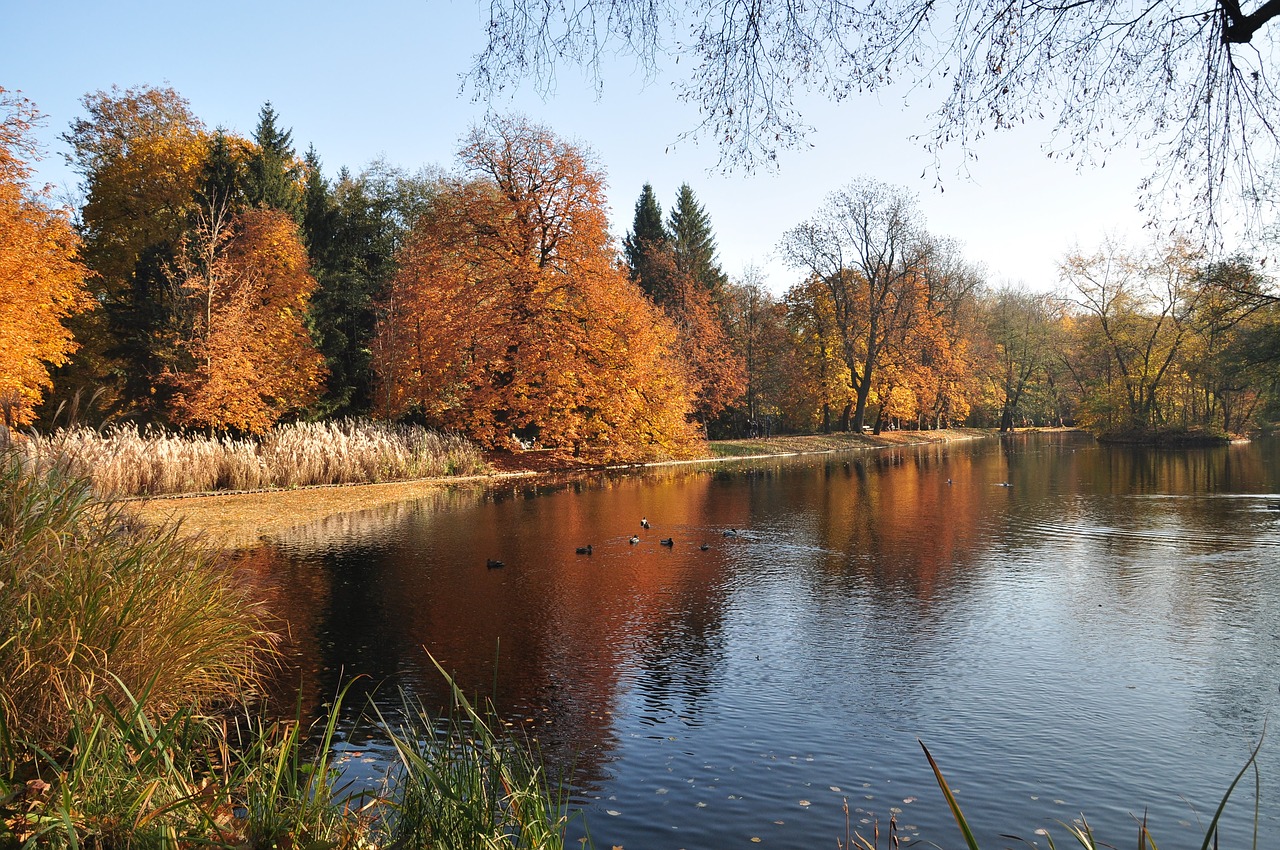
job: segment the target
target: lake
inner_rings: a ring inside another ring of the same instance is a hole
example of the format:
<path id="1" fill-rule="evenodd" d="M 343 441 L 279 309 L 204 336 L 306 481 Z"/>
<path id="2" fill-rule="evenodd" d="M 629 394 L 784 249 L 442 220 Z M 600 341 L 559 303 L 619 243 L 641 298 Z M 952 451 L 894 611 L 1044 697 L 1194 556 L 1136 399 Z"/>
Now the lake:
<path id="1" fill-rule="evenodd" d="M 919 746 L 923 740 L 939 762 L 984 847 L 1020 846 L 1003 832 L 1048 846 L 1040 829 L 1067 846 L 1063 825 L 1084 814 L 1100 839 L 1132 848 L 1144 813 L 1160 848 L 1197 847 L 1222 795 L 1255 746 L 1280 695 L 1280 455 L 1277 442 L 1170 452 L 1101 446 L 1081 434 L 1058 433 L 816 456 L 654 468 L 561 481 L 510 480 L 485 489 L 458 487 L 389 509 L 343 515 L 296 529 L 241 555 L 288 626 L 286 682 L 301 686 L 302 710 L 316 714 L 344 681 L 361 674 L 344 708 L 343 763 L 354 782 L 379 776 L 390 756 L 376 726 L 354 714 L 369 696 L 394 717 L 403 692 L 434 707 L 446 691 L 426 652 L 537 742 L 553 770 L 567 773 L 596 848 L 830 847 L 845 837 L 845 802 L 853 829 L 867 836 L 894 818 L 900 836 L 957 848 L 963 843 Z M 1260 846 L 1280 846 L 1280 742 L 1262 747 Z M 1253 776 L 1248 777 L 1227 813 L 1222 846 L 1245 846 L 1252 826 Z"/>

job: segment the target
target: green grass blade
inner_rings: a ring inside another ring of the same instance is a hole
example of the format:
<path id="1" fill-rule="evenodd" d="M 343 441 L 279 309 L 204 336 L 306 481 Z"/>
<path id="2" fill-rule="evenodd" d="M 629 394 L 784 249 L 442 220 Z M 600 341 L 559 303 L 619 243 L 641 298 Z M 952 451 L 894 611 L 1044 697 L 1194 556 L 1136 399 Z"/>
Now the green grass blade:
<path id="1" fill-rule="evenodd" d="M 1258 753 L 1262 748 L 1262 740 L 1266 735 L 1266 726 L 1262 727 L 1262 735 L 1258 736 L 1258 744 L 1249 755 L 1249 759 L 1235 776 L 1222 798 L 1221 803 L 1217 804 L 1217 812 L 1213 813 L 1213 819 L 1208 824 L 1208 829 L 1204 834 L 1204 842 L 1201 846 L 1201 850 L 1208 850 L 1213 841 L 1213 836 L 1217 831 L 1217 823 L 1222 817 L 1222 810 L 1226 809 L 1226 801 L 1230 800 L 1235 788 L 1258 760 Z M 1258 841 L 1257 832 L 1254 830 L 1253 841 L 1254 849 L 1257 849 Z"/>
<path id="2" fill-rule="evenodd" d="M 924 743 L 920 741 L 921 746 L 954 817 L 964 836 L 969 850 L 981 850 L 963 814 L 961 809 L 943 775 L 938 765 Z"/>

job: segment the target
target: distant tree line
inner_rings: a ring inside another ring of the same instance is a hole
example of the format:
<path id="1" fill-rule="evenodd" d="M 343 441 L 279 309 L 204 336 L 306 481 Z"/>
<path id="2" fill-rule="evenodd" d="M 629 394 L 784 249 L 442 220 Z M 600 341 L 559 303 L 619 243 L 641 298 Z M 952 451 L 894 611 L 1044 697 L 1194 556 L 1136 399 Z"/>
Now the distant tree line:
<path id="1" fill-rule="evenodd" d="M 797 279 L 780 297 L 750 268 L 734 279 L 720 265 L 711 217 L 688 184 L 679 187 L 667 213 L 648 183 L 639 192 L 631 227 L 619 243 L 609 234 L 603 172 L 590 152 L 521 117 L 495 118 L 463 138 L 455 167 L 408 172 L 381 162 L 327 179 L 314 147 L 301 154 L 269 102 L 250 138 L 206 127 L 173 89 L 141 87 L 89 94 L 65 136 L 84 196 L 79 210 L 62 210 L 29 185 L 33 104 L 0 90 L 0 408 L 5 426 L 54 426 L 72 410 L 88 421 L 124 420 L 219 433 L 260 434 L 282 420 L 362 416 L 408 419 L 463 433 L 492 448 L 536 448 L 589 459 L 620 460 L 688 455 L 701 439 L 801 431 L 1076 424 L 1116 436 L 1177 428 L 1234 434 L 1276 417 L 1280 370 L 1280 308 L 1271 282 L 1249 257 L 1210 260 L 1184 238 L 1144 253 L 1111 244 L 1065 257 L 1056 294 L 992 287 L 953 242 L 930 233 L 911 194 L 867 178 L 835 190 L 813 216 L 786 231 L 777 247 Z"/>

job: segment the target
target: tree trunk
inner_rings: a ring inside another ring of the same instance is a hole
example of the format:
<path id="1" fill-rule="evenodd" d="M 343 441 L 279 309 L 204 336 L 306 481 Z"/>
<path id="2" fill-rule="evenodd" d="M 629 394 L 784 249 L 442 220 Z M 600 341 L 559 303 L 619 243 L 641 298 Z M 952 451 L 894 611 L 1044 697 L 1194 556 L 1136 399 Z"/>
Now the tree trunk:
<path id="1" fill-rule="evenodd" d="M 999 430 L 1000 433 L 1004 433 L 1011 432 L 1013 429 L 1012 409 L 1006 406 L 1003 410 Z"/>

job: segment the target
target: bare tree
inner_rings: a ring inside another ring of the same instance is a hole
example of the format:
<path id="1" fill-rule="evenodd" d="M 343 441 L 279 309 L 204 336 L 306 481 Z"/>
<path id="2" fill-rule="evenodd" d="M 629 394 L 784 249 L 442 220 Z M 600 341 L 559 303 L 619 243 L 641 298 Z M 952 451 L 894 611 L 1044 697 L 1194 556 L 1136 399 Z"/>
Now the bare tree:
<path id="1" fill-rule="evenodd" d="M 1216 224 L 1226 202 L 1243 197 L 1254 213 L 1266 196 L 1263 185 L 1276 161 L 1278 107 L 1273 82 L 1275 57 L 1265 27 L 1280 11 L 1278 0 L 1063 0 L 956 0 L 944 6 L 933 0 L 881 0 L 858 4 L 835 0 L 724 0 L 710 5 L 679 0 L 489 0 L 488 46 L 476 56 L 467 79 L 483 95 L 530 79 L 545 93 L 553 89 L 559 64 L 582 64 L 600 86 L 603 59 L 620 54 L 637 60 L 652 74 L 667 57 L 689 71 L 676 84 L 679 96 L 698 105 L 704 120 L 689 133 L 706 133 L 720 143 L 724 164 L 750 167 L 774 162 L 780 150 L 803 145 L 810 130 L 795 104 L 794 93 L 817 89 L 836 101 L 903 81 L 937 86 L 947 92 L 923 141 L 933 151 L 948 143 L 968 146 L 988 129 L 1003 129 L 1044 117 L 1057 121 L 1050 151 L 1092 161 L 1119 147 L 1142 143 L 1158 163 L 1142 187 L 1145 200 L 1165 197 L 1195 211 L 1206 225 Z"/>
<path id="2" fill-rule="evenodd" d="M 883 352 L 900 336 L 914 317 L 917 289 L 924 285 L 923 264 L 927 248 L 913 197 L 903 189 L 864 179 L 830 195 L 822 209 L 811 219 L 786 232 L 778 248 L 785 261 L 825 287 L 832 300 L 837 331 L 842 341 L 842 354 L 855 394 L 852 428 L 859 432 L 864 424 L 867 401 Z"/>
<path id="3" fill-rule="evenodd" d="M 989 365 L 991 382 L 997 388 L 1001 401 L 1000 432 L 1011 431 L 1026 391 L 1038 374 L 1043 373 L 1054 354 L 1052 336 L 1059 317 L 1054 297 L 1043 293 L 1035 293 L 1023 288 L 1003 288 L 989 295 L 983 302 L 984 325 L 990 348 Z"/>

